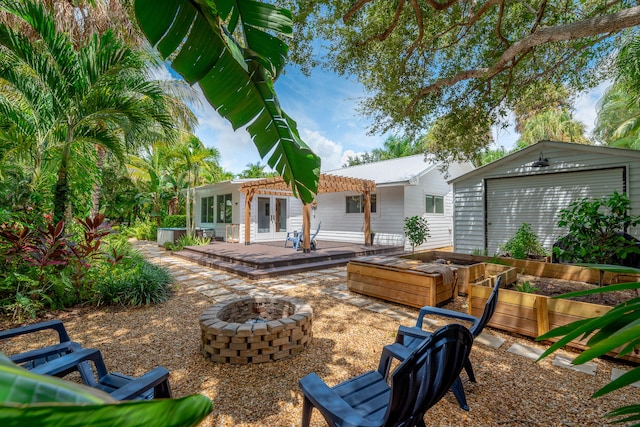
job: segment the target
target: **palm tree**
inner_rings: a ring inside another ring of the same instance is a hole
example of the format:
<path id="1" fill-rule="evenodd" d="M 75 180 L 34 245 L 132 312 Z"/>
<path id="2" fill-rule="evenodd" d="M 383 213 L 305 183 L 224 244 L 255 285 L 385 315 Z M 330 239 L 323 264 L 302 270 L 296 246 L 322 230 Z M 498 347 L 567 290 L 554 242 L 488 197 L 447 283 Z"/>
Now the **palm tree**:
<path id="1" fill-rule="evenodd" d="M 202 183 L 201 178 L 202 170 L 211 169 L 215 168 L 218 164 L 220 157 L 219 151 L 215 148 L 205 147 L 201 140 L 192 134 L 183 134 L 183 137 L 177 145 L 173 147 L 169 156 L 172 160 L 173 175 L 185 171 L 187 184 L 186 199 L 186 211 L 187 233 L 193 235 L 195 228 L 195 215 L 192 216 L 191 203 L 195 211 L 195 187 Z"/>
<path id="2" fill-rule="evenodd" d="M 523 148 L 533 144 L 541 140 L 551 140 L 568 141 L 582 143 L 592 143 L 584 136 L 585 128 L 584 124 L 574 119 L 570 111 L 567 108 L 561 107 L 559 108 L 549 108 L 527 119 L 522 128 L 521 135 L 517 143 L 517 148 Z"/>
<path id="3" fill-rule="evenodd" d="M 608 89 L 598 103 L 598 107 L 596 123 L 594 130 L 594 137 L 599 141 L 606 144 L 623 148 L 640 149 L 640 111 L 637 106 L 632 102 L 629 88 L 621 82 L 616 82 Z"/>
<path id="4" fill-rule="evenodd" d="M 274 173 L 266 172 L 265 173 L 264 169 L 267 165 L 264 165 L 259 162 L 255 163 L 248 163 L 245 170 L 238 174 L 238 178 L 263 178 L 267 177 L 274 176 Z"/>
<path id="5" fill-rule="evenodd" d="M 148 135 L 151 129 L 170 135 L 175 126 L 164 101 L 164 94 L 159 84 L 149 81 L 143 61 L 109 31 L 89 38 L 76 48 L 74 42 L 68 34 L 56 29 L 54 15 L 37 2 L 26 0 L 18 2 L 2 2 L 0 9 L 14 16 L 31 31 L 26 35 L 5 24 L 0 24 L 0 78 L 4 79 L 0 94 L 0 109 L 3 114 L 3 125 L 22 137 L 36 159 L 55 150 L 58 162 L 57 180 L 54 190 L 54 216 L 57 221 L 63 218 L 69 202 L 69 172 L 75 159 L 85 156 L 87 147 L 101 147 L 122 160 L 127 149 L 136 146 L 139 136 Z"/>

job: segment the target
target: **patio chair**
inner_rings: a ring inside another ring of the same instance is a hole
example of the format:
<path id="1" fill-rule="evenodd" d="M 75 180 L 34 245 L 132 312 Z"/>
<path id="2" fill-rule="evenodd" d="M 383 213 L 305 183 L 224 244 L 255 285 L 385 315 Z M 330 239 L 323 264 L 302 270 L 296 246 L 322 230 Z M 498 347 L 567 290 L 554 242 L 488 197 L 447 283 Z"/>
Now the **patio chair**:
<path id="1" fill-rule="evenodd" d="M 479 318 L 468 314 L 436 307 L 426 306 L 420 309 L 419 315 L 415 327 L 400 326 L 398 332 L 396 339 L 396 343 L 410 349 L 417 347 L 431 333 L 422 329 L 424 316 L 430 314 L 468 321 L 473 323 L 469 329 L 474 339 L 480 334 L 493 315 L 497 306 L 501 277 L 499 276 L 489 297 L 485 306 L 482 316 Z M 469 409 L 464 392 L 461 381 L 457 381 L 453 386 L 452 390 L 461 408 L 468 411 Z M 476 380 L 471 363 L 468 356 L 464 364 L 464 368 L 471 382 L 476 382 Z"/>
<path id="2" fill-rule="evenodd" d="M 63 356 L 82 349 L 81 345 L 75 342 L 71 341 L 62 321 L 58 320 L 51 320 L 16 328 L 0 331 L 0 340 L 7 339 L 38 332 L 50 330 L 56 332 L 58 336 L 59 343 L 37 349 L 24 352 L 12 355 L 9 355 L 10 360 L 26 369 L 31 370 L 38 366 L 59 358 Z M 86 362 L 77 367 L 84 382 L 89 381 L 93 376 L 90 366 Z"/>
<path id="3" fill-rule="evenodd" d="M 86 385 L 108 392 L 115 400 L 147 400 L 157 398 L 171 398 L 171 392 L 168 379 L 170 374 L 166 368 L 159 366 L 138 378 L 134 378 L 123 374 L 108 371 L 99 350 L 93 349 L 83 349 L 63 356 L 53 361 L 41 365 L 31 370 L 35 373 L 59 377 L 63 377 L 71 372 L 78 371 L 80 366 L 84 363 L 92 363 L 96 370 L 96 376 L 92 375 Z"/>
<path id="4" fill-rule="evenodd" d="M 298 251 L 297 250 L 302 240 L 302 231 L 295 230 L 293 231 L 287 232 L 284 246 L 286 249 L 288 241 L 291 241 L 293 245 L 294 250 Z"/>
<path id="5" fill-rule="evenodd" d="M 313 407 L 317 408 L 330 426 L 425 426 L 424 419 L 425 412 L 439 401 L 457 379 L 471 348 L 473 339 L 467 328 L 458 324 L 450 324 L 437 330 L 413 349 L 393 371 L 387 381 L 391 362 L 396 356 L 396 351 L 405 352 L 407 348 L 397 344 L 385 346 L 377 370 L 368 372 L 330 388 L 313 372 L 300 380 L 300 385 L 304 394 L 302 421 L 302 427 L 309 426 Z"/>

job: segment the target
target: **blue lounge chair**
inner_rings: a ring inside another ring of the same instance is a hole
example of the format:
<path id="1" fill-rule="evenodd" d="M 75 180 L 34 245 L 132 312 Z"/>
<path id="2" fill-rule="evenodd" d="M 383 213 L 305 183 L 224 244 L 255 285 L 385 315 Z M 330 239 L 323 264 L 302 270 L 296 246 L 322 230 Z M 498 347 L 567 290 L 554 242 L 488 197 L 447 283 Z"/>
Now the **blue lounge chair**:
<path id="1" fill-rule="evenodd" d="M 468 329 L 458 324 L 451 324 L 440 328 L 407 353 L 407 348 L 399 344 L 385 346 L 377 371 L 368 372 L 330 388 L 313 372 L 300 380 L 300 386 L 304 394 L 302 421 L 302 427 L 309 427 L 313 407 L 318 409 L 330 426 L 425 426 L 424 419 L 425 412 L 439 401 L 458 378 L 471 349 L 473 339 Z M 389 371 L 392 360 L 398 356 L 398 351 L 402 353 L 403 361 L 389 376 Z"/>
<path id="2" fill-rule="evenodd" d="M 108 392 L 115 400 L 147 400 L 157 398 L 171 398 L 171 392 L 168 379 L 170 374 L 166 368 L 160 366 L 137 378 L 118 373 L 109 373 L 99 350 L 93 349 L 83 349 L 61 357 L 55 360 L 41 365 L 32 369 L 33 373 L 61 377 L 79 370 L 79 366 L 91 362 L 95 367 L 96 373 L 86 385 Z"/>
<path id="3" fill-rule="evenodd" d="M 41 365 L 57 359 L 63 356 L 82 349 L 81 345 L 71 340 L 61 320 L 51 320 L 2 331 L 0 331 L 0 340 L 13 338 L 20 336 L 49 330 L 57 333 L 58 337 L 59 343 L 33 350 L 8 356 L 15 363 L 29 370 Z M 89 364 L 81 364 L 78 369 L 82 378 L 85 383 L 93 376 Z"/>
<path id="4" fill-rule="evenodd" d="M 395 342 L 412 350 L 432 333 L 422 330 L 424 315 L 431 314 L 472 322 L 473 324 L 469 329 L 474 339 L 480 334 L 493 315 L 497 306 L 501 277 L 498 277 L 485 306 L 482 316 L 479 318 L 468 314 L 436 307 L 426 306 L 420 309 L 419 315 L 415 327 L 400 326 Z M 452 390 L 461 408 L 468 411 L 469 409 L 461 382 L 460 380 L 453 385 Z M 470 360 L 467 358 L 464 364 L 464 368 L 471 382 L 476 382 L 476 380 Z"/>

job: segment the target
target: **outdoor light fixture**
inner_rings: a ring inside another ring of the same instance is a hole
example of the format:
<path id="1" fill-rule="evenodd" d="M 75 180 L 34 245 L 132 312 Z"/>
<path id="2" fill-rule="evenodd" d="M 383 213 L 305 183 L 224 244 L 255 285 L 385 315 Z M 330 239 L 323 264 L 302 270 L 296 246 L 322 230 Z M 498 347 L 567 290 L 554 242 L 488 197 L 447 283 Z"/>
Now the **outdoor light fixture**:
<path id="1" fill-rule="evenodd" d="M 543 167 L 547 167 L 549 166 L 549 162 L 547 158 L 543 158 L 543 154 L 541 150 L 540 154 L 539 159 L 533 163 L 532 163 L 531 167 L 537 167 L 535 168 Z"/>

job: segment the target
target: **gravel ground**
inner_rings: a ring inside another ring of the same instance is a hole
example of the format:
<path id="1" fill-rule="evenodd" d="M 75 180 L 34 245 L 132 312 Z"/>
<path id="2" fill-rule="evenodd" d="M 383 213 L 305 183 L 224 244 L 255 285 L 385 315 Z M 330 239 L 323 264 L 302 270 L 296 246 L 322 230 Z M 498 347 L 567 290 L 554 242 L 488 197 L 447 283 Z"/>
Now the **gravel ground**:
<path id="1" fill-rule="evenodd" d="M 175 398 L 196 392 L 208 396 L 214 402 L 214 411 L 201 426 L 296 426 L 300 424 L 302 401 L 298 380 L 309 372 L 315 372 L 331 386 L 375 367 L 383 345 L 392 342 L 399 323 L 410 325 L 418 310 L 395 306 L 411 316 L 400 322 L 387 316 L 357 307 L 322 293 L 323 288 L 337 286 L 336 277 L 320 276 L 283 293 L 303 299 L 314 308 L 313 344 L 300 355 L 276 362 L 246 366 L 216 365 L 206 360 L 199 352 L 200 331 L 198 321 L 200 313 L 214 301 L 179 279 L 172 298 L 166 304 L 136 309 L 126 309 L 114 307 L 80 308 L 51 315 L 64 321 L 71 337 L 84 346 L 100 349 L 110 370 L 137 376 L 160 364 L 170 369 L 172 390 Z M 640 389 L 633 387 L 595 399 L 588 397 L 609 381 L 612 367 L 629 369 L 628 365 L 612 360 L 598 360 L 597 375 L 593 376 L 551 365 L 551 358 L 538 363 L 506 351 L 514 342 L 544 348 L 532 340 L 490 329 L 489 333 L 507 339 L 499 349 L 492 349 L 480 344 L 475 345 L 471 355 L 478 383 L 469 383 L 463 373 L 463 381 L 471 411 L 460 410 L 451 392 L 426 414 L 425 421 L 428 426 L 597 426 L 605 424 L 602 415 L 616 407 L 640 402 Z M 40 338 L 27 341 L 17 340 L 0 343 L 0 350 L 8 354 L 44 344 Z M 326 425 L 318 412 L 314 411 L 312 426 Z M 177 277 L 186 271 L 173 270 Z M 10 327 L 5 320 L 0 327 Z"/>

